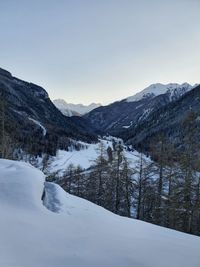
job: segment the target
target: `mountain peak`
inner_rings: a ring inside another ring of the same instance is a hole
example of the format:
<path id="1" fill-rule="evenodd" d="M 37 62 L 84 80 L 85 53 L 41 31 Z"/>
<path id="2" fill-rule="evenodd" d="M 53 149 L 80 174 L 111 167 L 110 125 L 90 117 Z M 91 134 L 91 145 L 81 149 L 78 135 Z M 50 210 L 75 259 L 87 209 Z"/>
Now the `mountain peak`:
<path id="1" fill-rule="evenodd" d="M 101 106 L 101 104 L 97 103 L 92 103 L 88 105 L 80 104 L 67 103 L 64 99 L 55 99 L 53 102 L 54 104 L 64 115 L 69 116 L 77 115 L 81 116 L 91 111 L 96 108 Z"/>
<path id="2" fill-rule="evenodd" d="M 149 97 L 154 97 L 162 94 L 166 94 L 166 93 L 170 94 L 170 98 L 173 99 L 174 93 L 175 95 L 179 94 L 181 95 L 185 93 L 193 88 L 193 86 L 186 82 L 181 84 L 176 83 L 172 83 L 166 84 L 158 83 L 152 84 L 140 92 L 126 99 L 127 102 L 133 102 L 138 101 L 144 98 Z"/>

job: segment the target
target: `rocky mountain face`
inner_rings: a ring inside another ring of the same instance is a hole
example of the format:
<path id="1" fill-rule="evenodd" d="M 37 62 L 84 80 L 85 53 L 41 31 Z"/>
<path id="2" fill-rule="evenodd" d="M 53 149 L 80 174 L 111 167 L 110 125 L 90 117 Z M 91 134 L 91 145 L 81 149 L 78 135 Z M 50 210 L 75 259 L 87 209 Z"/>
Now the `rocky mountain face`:
<path id="1" fill-rule="evenodd" d="M 6 126 L 15 128 L 13 135 L 18 142 L 23 142 L 24 138 L 28 144 L 28 139 L 38 138 L 38 140 L 42 140 L 45 145 L 50 139 L 52 144 L 59 143 L 61 139 L 70 138 L 87 141 L 96 141 L 96 135 L 93 131 L 92 128 L 84 118 L 81 122 L 79 118 L 74 117 L 70 118 L 63 115 L 55 106 L 51 101 L 46 91 L 41 86 L 26 82 L 14 77 L 7 71 L 0 69 L 0 89 L 1 101 L 5 103 L 6 117 Z M 13 132 L 10 129 L 9 132 Z"/>
<path id="2" fill-rule="evenodd" d="M 101 106 L 102 105 L 98 103 L 92 103 L 89 105 L 77 104 L 67 103 L 65 100 L 61 99 L 57 99 L 53 101 L 54 105 L 66 116 L 70 117 L 73 116 L 81 116 L 93 110 L 93 109 L 97 108 Z"/>
<path id="3" fill-rule="evenodd" d="M 113 135 L 117 135 L 125 130 L 135 126 L 139 124 L 147 118 L 157 109 L 165 106 L 171 102 L 178 100 L 180 97 L 193 88 L 190 84 L 184 83 L 180 85 L 175 83 L 176 84 L 169 84 L 165 85 L 161 84 L 155 84 L 148 87 L 139 93 L 133 96 L 123 100 L 111 104 L 107 106 L 103 106 L 93 110 L 84 116 L 84 117 L 88 119 L 93 126 Z"/>

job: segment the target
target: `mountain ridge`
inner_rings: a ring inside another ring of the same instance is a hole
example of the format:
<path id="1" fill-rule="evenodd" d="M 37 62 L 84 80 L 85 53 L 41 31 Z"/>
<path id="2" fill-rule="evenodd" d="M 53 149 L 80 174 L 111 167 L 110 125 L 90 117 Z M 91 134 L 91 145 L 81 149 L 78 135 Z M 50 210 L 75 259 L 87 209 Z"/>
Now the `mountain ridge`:
<path id="1" fill-rule="evenodd" d="M 190 134 L 189 132 L 185 132 L 184 121 L 187 117 L 189 113 L 193 113 L 196 118 L 193 124 L 199 131 L 200 127 L 199 119 L 200 113 L 200 84 L 180 97 L 177 101 L 171 102 L 166 105 L 161 107 L 156 110 L 147 118 L 139 124 L 134 126 L 119 134 L 127 143 L 130 143 L 137 147 L 138 145 L 142 147 L 142 142 L 148 148 L 148 144 L 152 141 L 154 137 L 163 134 L 166 138 L 170 138 L 171 142 L 177 146 L 182 144 L 184 136 Z"/>
<path id="2" fill-rule="evenodd" d="M 106 106 L 103 106 L 93 110 L 84 116 L 84 117 L 88 119 L 93 126 L 102 130 L 109 134 L 114 135 L 121 131 L 125 128 L 128 128 L 134 125 L 139 123 L 143 120 L 147 118 L 150 114 L 158 108 L 164 106 L 169 103 L 178 99 L 183 95 L 189 91 L 193 89 L 193 86 L 186 83 L 179 85 L 175 83 L 174 84 L 162 85 L 161 84 L 151 85 L 135 95 L 119 101 L 110 104 Z M 152 93 L 152 89 L 156 87 L 161 94 Z"/>
<path id="3" fill-rule="evenodd" d="M 170 94 L 172 100 L 174 96 L 174 95 L 178 94 L 181 95 L 192 89 L 193 87 L 192 85 L 186 82 L 185 82 L 181 84 L 175 83 L 170 83 L 166 84 L 158 83 L 152 84 L 134 95 L 127 98 L 126 99 L 127 102 L 139 101 L 140 100 L 144 97 L 152 96 L 153 97 L 163 94 L 167 94 L 166 93 Z M 186 90 L 181 90 L 183 88 Z M 194 86 L 196 86 L 195 84 Z"/>

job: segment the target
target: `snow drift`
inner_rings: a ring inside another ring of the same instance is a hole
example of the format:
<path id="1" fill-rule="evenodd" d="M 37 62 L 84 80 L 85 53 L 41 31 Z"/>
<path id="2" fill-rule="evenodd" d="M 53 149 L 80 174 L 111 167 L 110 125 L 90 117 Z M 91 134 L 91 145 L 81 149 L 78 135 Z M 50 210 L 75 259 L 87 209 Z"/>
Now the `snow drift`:
<path id="1" fill-rule="evenodd" d="M 138 221 L 117 216 L 85 200 L 70 195 L 64 192 L 59 186 L 49 183 L 45 183 L 44 175 L 40 171 L 25 163 L 5 160 L 0 160 L 0 208 L 1 212 L 0 221 L 0 266 L 5 267 L 87 267 L 166 267 L 200 267 L 200 261 L 199 253 L 200 243 L 200 238 Z M 41 200 L 44 188 L 45 192 L 44 201 Z"/>

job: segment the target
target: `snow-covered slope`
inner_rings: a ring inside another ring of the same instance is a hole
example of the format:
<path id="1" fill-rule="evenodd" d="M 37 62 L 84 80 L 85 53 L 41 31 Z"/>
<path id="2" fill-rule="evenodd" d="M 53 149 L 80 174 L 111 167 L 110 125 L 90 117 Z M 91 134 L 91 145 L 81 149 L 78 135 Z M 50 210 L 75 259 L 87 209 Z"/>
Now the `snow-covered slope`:
<path id="1" fill-rule="evenodd" d="M 44 175 L 38 170 L 25 163 L 5 160 L 0 160 L 0 208 L 1 212 L 0 221 L 0 266 L 5 267 L 90 267 L 170 267 L 200 267 L 199 249 L 200 245 L 200 238 L 131 219 L 117 216 L 85 200 L 70 195 L 64 192 L 59 186 L 49 183 L 45 183 L 46 193 L 44 201 L 46 208 L 43 204 L 41 198 L 44 187 Z"/>
<path id="2" fill-rule="evenodd" d="M 127 98 L 126 101 L 128 102 L 132 102 L 141 100 L 143 98 L 148 97 L 152 97 L 167 93 L 169 93 L 169 94 L 172 100 L 175 97 L 179 97 L 185 93 L 189 91 L 193 88 L 193 86 L 187 83 L 179 84 L 175 83 L 171 83 L 167 84 L 156 83 L 149 86 L 140 92 L 136 94 L 133 96 Z"/>
<path id="3" fill-rule="evenodd" d="M 56 172 L 58 172 L 62 177 L 63 172 L 65 172 L 67 168 L 72 163 L 75 167 L 79 166 L 83 169 L 88 169 L 94 162 L 97 159 L 98 155 L 98 151 L 99 143 L 94 144 L 90 144 L 82 142 L 78 143 L 82 145 L 82 149 L 78 151 L 74 150 L 73 151 L 59 150 L 57 151 L 57 155 L 49 160 L 49 164 L 47 172 L 50 174 Z M 135 151 L 133 152 L 125 150 L 124 149 L 124 153 L 132 167 L 134 167 L 140 156 L 139 152 Z M 103 143 L 106 149 L 108 146 L 112 147 L 112 141 L 107 140 L 99 139 L 99 142 Z"/>
<path id="4" fill-rule="evenodd" d="M 58 109 L 65 115 L 70 117 L 75 115 L 77 116 L 81 116 L 87 113 L 100 106 L 102 105 L 100 104 L 92 103 L 89 105 L 77 104 L 67 103 L 65 100 L 61 99 L 57 99 L 53 101 L 53 102 Z"/>

